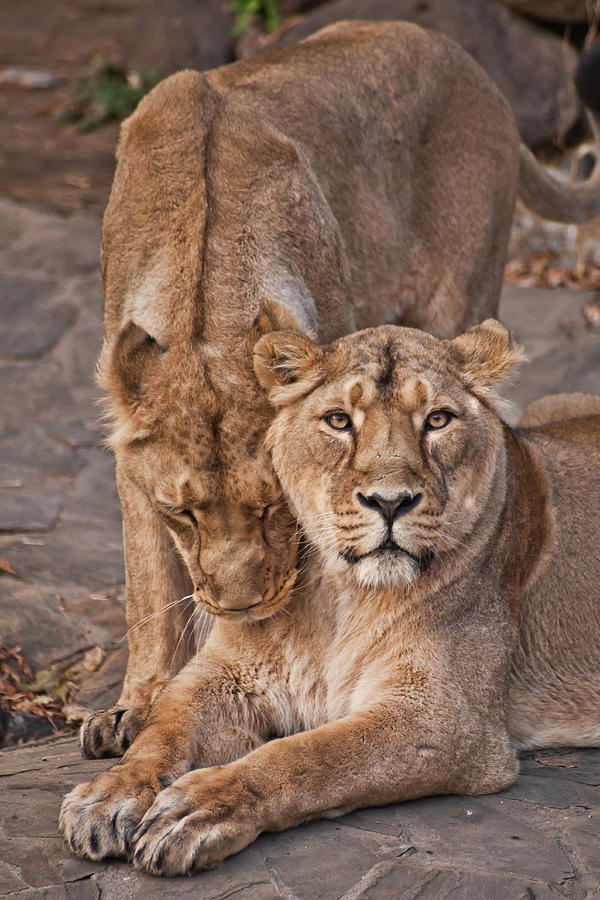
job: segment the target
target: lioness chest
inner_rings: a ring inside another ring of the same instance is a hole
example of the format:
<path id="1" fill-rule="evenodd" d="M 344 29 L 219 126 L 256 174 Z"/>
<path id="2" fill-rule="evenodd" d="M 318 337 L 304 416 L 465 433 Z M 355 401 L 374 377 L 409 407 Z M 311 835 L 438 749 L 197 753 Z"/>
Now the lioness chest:
<path id="1" fill-rule="evenodd" d="M 392 612 L 360 606 L 350 594 L 346 597 L 343 591 L 332 593 L 326 586 L 298 593 L 285 614 L 243 629 L 244 637 L 241 641 L 239 626 L 235 646 L 227 641 L 225 628 L 221 642 L 220 653 L 225 649 L 238 666 L 247 663 L 247 668 L 260 689 L 271 694 L 277 718 L 277 732 L 282 735 L 308 730 L 379 704 L 393 704 L 421 681 L 424 670 L 431 671 L 430 635 L 412 621 L 405 621 L 398 609 Z M 439 641 L 436 655 L 441 656 Z"/>

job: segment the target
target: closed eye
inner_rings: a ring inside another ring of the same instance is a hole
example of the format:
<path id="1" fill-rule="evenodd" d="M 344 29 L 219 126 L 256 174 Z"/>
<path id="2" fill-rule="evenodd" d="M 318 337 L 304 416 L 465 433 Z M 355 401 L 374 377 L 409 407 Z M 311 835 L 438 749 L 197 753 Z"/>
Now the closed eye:
<path id="1" fill-rule="evenodd" d="M 184 519 L 192 524 L 197 525 L 198 523 L 196 517 L 190 508 L 176 508 L 161 504 L 161 512 L 169 518 Z"/>

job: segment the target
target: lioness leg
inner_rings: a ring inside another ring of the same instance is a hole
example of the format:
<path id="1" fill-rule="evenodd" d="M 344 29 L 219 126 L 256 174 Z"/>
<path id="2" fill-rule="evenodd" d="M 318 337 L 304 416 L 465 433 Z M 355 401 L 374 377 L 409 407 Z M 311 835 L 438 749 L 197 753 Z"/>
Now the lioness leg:
<path id="1" fill-rule="evenodd" d="M 61 807 L 60 827 L 72 850 L 78 854 L 92 859 L 129 855 L 131 835 L 160 790 L 192 768 L 227 763 L 255 749 L 269 734 L 267 705 L 247 696 L 241 683 L 239 670 L 234 671 L 207 653 L 191 661 L 160 694 L 151 710 L 146 723 L 120 763 L 90 782 L 79 785 L 66 796 Z"/>
<path id="2" fill-rule="evenodd" d="M 412 799 L 438 793 L 488 793 L 506 787 L 516 778 L 517 765 L 504 728 L 491 734 L 483 728 L 476 742 L 473 718 L 462 731 L 458 716 L 439 730 L 435 727 L 437 716 L 416 726 L 413 715 L 376 706 L 368 711 L 262 745 L 248 755 L 227 765 L 189 772 L 160 793 L 133 836 L 135 864 L 153 874 L 174 875 L 213 866 L 226 857 L 244 848 L 264 830 L 280 830 L 322 815 L 340 814 L 362 807 Z"/>
<path id="3" fill-rule="evenodd" d="M 129 654 L 126 674 L 121 695 L 115 707 L 94 713 L 81 728 L 81 745 L 85 756 L 98 758 L 123 755 L 141 728 L 153 700 L 161 689 L 189 658 L 188 641 L 180 639 L 193 609 L 192 586 L 167 531 L 155 510 L 133 481 L 117 467 L 117 481 L 122 506 L 126 573 L 126 609 Z"/>

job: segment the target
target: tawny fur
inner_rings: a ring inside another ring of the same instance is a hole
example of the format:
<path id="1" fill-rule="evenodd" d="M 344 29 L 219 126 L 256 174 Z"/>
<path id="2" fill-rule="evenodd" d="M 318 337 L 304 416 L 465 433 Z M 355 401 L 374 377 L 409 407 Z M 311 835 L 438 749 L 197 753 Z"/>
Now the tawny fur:
<path id="1" fill-rule="evenodd" d="M 488 321 L 453 340 L 439 340 L 419 332 L 390 326 L 364 331 L 320 348 L 302 334 L 283 332 L 263 336 L 256 345 L 255 373 L 278 410 L 267 436 L 277 476 L 307 538 L 298 585 L 284 610 L 254 623 L 218 619 L 205 647 L 160 693 L 144 727 L 119 765 L 70 793 L 62 804 L 61 827 L 73 851 L 96 860 L 113 854 L 134 858 L 136 866 L 156 874 L 173 875 L 211 866 L 249 844 L 261 831 L 283 829 L 314 817 L 441 793 L 486 793 L 506 787 L 517 777 L 516 747 L 600 743 L 600 645 L 598 523 L 600 504 L 600 398 L 576 398 L 577 418 L 511 430 L 499 417 L 496 387 L 510 376 L 521 355 L 501 325 Z M 553 419 L 562 405 L 547 398 L 546 410 Z"/>
<path id="2" fill-rule="evenodd" d="M 515 194 L 526 179 L 534 205 L 548 196 L 552 214 L 558 216 L 580 187 L 546 185 L 534 160 L 519 163 L 519 138 L 508 106 L 481 68 L 453 42 L 406 23 L 338 23 L 297 46 L 205 73 L 182 72 L 157 85 L 123 126 L 114 185 L 104 220 L 102 257 L 106 335 L 99 377 L 107 392 L 124 525 L 129 663 L 119 704 L 87 721 L 81 738 L 88 756 L 120 755 L 135 735 L 154 696 L 190 656 L 188 597 L 192 594 L 209 612 L 243 621 L 269 615 L 286 600 L 295 580 L 295 523 L 287 511 L 262 441 L 273 415 L 251 371 L 249 350 L 260 331 L 289 324 L 326 342 L 358 328 L 396 321 L 448 337 L 496 312 Z M 270 301 L 272 321 L 257 322 L 258 310 Z"/>

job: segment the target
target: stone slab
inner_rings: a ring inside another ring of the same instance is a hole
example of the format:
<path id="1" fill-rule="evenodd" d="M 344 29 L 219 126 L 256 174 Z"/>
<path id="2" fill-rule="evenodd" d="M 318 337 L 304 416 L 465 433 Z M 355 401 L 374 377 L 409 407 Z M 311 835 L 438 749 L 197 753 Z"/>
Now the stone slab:
<path id="1" fill-rule="evenodd" d="M 2 295 L 3 327 L 0 333 L 0 357 L 11 358 L 36 358 L 49 350 L 59 339 L 62 334 L 75 320 L 76 310 L 67 303 L 48 304 L 48 297 L 56 295 L 57 285 L 45 279 L 36 279 L 28 277 L 0 276 L 0 295 Z"/>
<path id="2" fill-rule="evenodd" d="M 71 897 L 74 885 L 91 887 L 104 898 L 183 896 L 205 900 L 235 896 L 258 900 L 282 897 L 293 900 L 355 900 L 359 898 L 453 898 L 457 900 L 496 900 L 542 898 L 592 899 L 600 889 L 597 844 L 600 833 L 600 788 L 589 807 L 581 808 L 577 793 L 558 808 L 553 801 L 554 786 L 567 771 L 569 782 L 584 789 L 590 780 L 600 783 L 600 751 L 576 751 L 539 760 L 532 754 L 522 761 L 523 775 L 509 791 L 480 798 L 453 797 L 433 798 L 358 812 L 335 820 L 313 822 L 281 833 L 262 835 L 255 843 L 214 870 L 168 882 L 135 872 L 127 863 L 113 861 L 97 864 L 72 857 L 57 834 L 56 825 L 61 796 L 74 785 L 106 769 L 111 762 L 82 760 L 74 738 L 60 738 L 33 746 L 0 752 L 0 790 L 3 796 L 0 818 L 0 889 L 44 892 L 42 896 Z M 540 793 L 532 799 L 528 779 L 535 779 Z"/>

